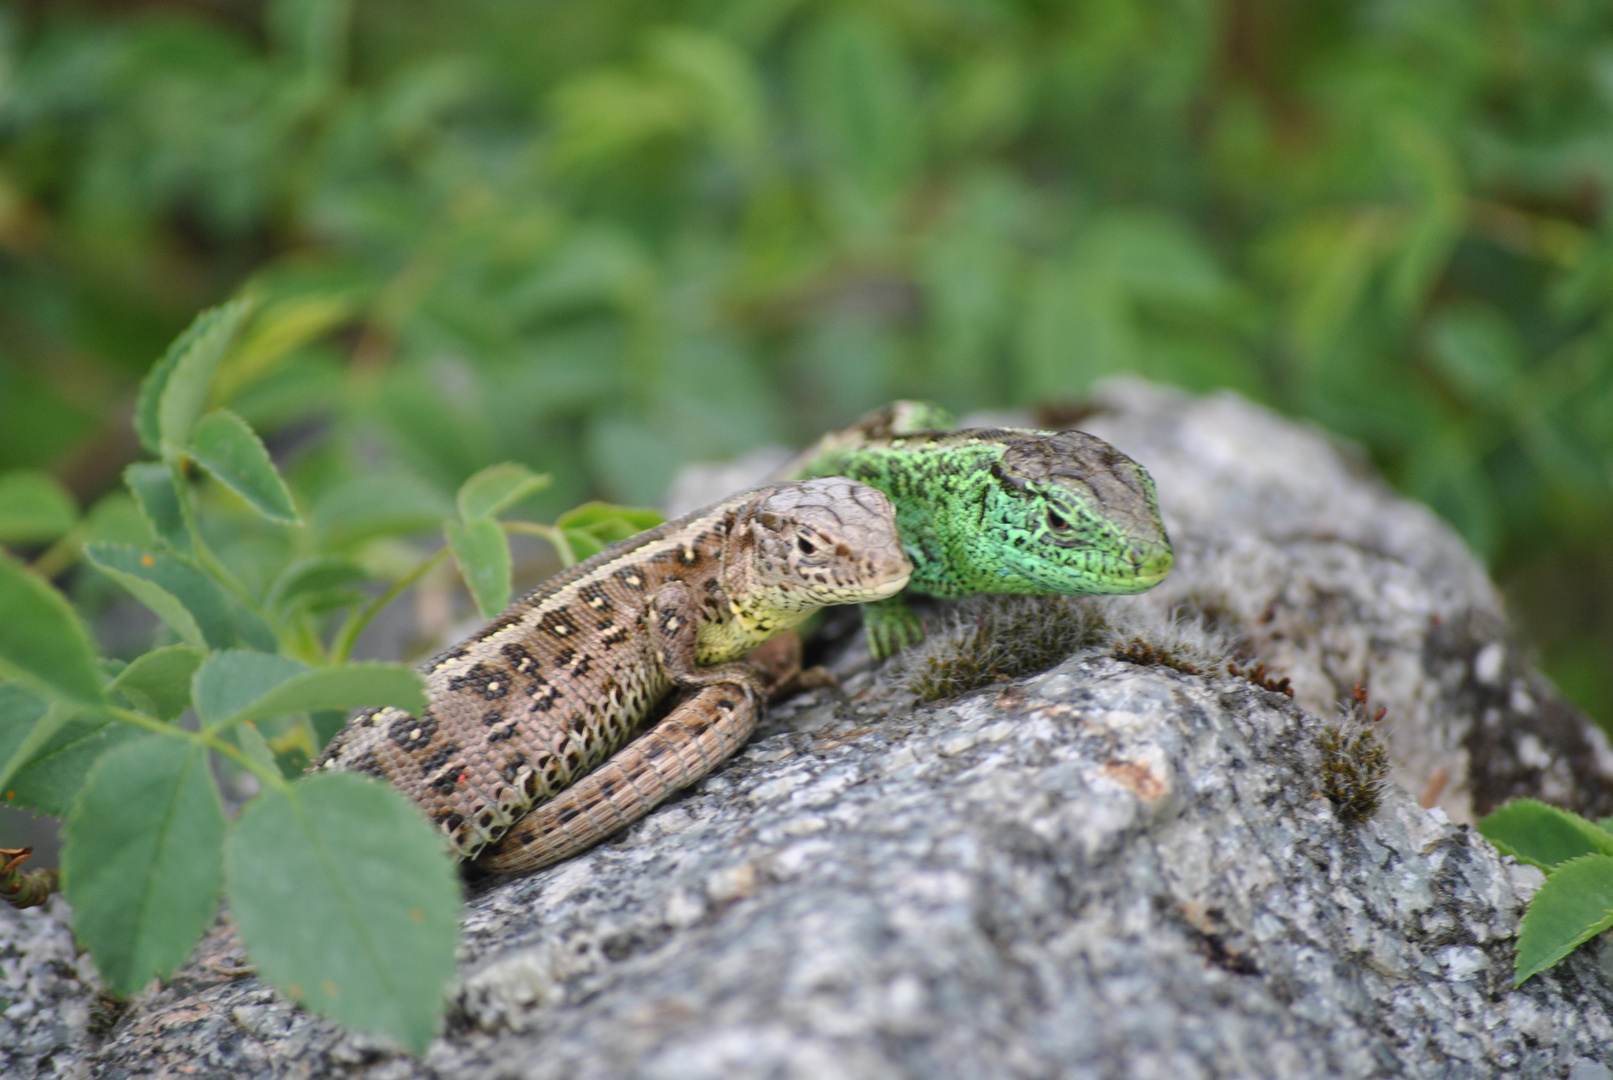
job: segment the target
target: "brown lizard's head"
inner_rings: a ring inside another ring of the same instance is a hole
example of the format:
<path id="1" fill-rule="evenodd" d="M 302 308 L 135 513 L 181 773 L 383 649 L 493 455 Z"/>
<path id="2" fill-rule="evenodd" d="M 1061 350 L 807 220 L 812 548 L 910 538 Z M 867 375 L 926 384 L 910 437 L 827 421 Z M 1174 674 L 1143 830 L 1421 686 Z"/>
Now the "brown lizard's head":
<path id="1" fill-rule="evenodd" d="M 868 602 L 892 596 L 906 585 L 913 567 L 901 548 L 892 502 L 878 489 L 841 477 L 825 477 L 778 486 L 764 497 L 749 517 L 749 558 L 743 595 L 729 594 L 740 607 L 758 617 L 768 612 L 804 613 L 822 606 Z"/>

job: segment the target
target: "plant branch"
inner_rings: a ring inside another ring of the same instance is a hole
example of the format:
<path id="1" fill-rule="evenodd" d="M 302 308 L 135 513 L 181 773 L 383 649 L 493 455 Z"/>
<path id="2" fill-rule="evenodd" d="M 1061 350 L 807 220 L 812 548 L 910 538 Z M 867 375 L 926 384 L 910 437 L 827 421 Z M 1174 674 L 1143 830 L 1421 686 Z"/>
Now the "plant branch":
<path id="1" fill-rule="evenodd" d="M 369 622 L 402 593 L 447 557 L 449 549 L 445 546 L 428 556 L 353 617 L 343 626 L 332 646 L 330 655 L 332 663 L 338 664 L 346 662 L 359 635 Z"/>

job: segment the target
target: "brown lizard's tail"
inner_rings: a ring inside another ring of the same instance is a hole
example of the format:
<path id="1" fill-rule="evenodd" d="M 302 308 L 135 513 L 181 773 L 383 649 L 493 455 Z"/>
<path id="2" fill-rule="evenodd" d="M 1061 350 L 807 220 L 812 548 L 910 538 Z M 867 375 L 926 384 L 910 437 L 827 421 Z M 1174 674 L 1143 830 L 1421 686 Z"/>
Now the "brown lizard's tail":
<path id="1" fill-rule="evenodd" d="M 760 693 L 748 682 L 720 682 L 699 689 L 652 728 L 587 775 L 532 810 L 475 860 L 476 867 L 499 874 L 524 873 L 569 858 L 633 823 L 678 790 L 696 783 L 742 746 L 755 729 L 760 709 Z"/>

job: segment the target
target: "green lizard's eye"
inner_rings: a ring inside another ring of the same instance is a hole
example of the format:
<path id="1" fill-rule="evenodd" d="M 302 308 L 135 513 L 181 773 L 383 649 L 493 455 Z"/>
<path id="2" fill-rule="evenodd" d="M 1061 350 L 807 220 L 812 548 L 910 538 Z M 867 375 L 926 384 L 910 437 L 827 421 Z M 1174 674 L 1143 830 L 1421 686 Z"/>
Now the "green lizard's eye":
<path id="1" fill-rule="evenodd" d="M 1052 509 L 1048 509 L 1046 513 L 1046 520 L 1049 527 L 1053 530 L 1058 532 L 1062 532 L 1067 530 L 1071 527 L 1071 523 L 1065 518 Z"/>
<path id="2" fill-rule="evenodd" d="M 804 537 L 798 537 L 797 542 L 797 547 L 802 554 L 810 556 L 815 553 L 816 547 Z"/>

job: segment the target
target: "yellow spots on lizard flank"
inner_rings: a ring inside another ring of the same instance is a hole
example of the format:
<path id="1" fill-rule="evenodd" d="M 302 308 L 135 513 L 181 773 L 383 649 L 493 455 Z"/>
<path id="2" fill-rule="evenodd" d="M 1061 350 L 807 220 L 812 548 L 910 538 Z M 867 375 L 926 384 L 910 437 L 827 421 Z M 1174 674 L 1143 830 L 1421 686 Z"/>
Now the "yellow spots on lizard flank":
<path id="1" fill-rule="evenodd" d="M 423 910 L 418 907 L 410 907 L 408 915 L 411 922 L 417 925 L 424 924 L 426 920 L 426 916 Z"/>
<path id="2" fill-rule="evenodd" d="M 339 989 L 337 985 L 334 981 L 327 979 L 322 982 L 321 988 L 327 997 L 335 997 L 339 995 Z"/>
<path id="3" fill-rule="evenodd" d="M 286 991 L 289 997 L 295 1000 L 302 1001 L 305 997 L 305 992 L 300 983 L 293 981 L 286 984 Z"/>
<path id="4" fill-rule="evenodd" d="M 154 566 L 155 561 L 153 556 L 147 554 L 141 556 L 141 565 L 145 567 L 150 567 Z"/>

